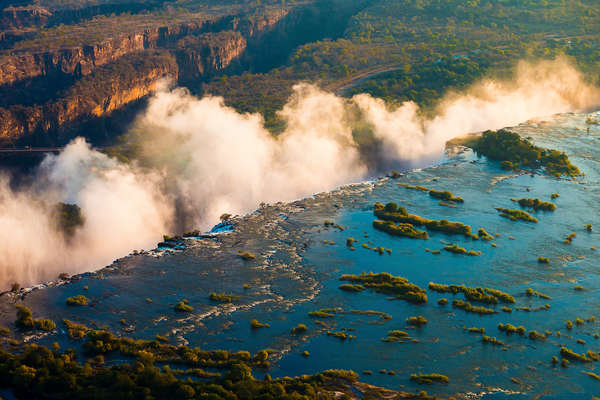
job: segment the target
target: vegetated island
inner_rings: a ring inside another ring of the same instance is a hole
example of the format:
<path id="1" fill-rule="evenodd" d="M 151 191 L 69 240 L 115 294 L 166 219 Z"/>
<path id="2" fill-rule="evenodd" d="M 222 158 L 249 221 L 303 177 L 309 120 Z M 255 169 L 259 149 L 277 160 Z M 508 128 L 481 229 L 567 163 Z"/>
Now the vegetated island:
<path id="1" fill-rule="evenodd" d="M 565 176 L 573 178 L 582 174 L 577 167 L 570 162 L 568 156 L 563 152 L 551 149 L 547 149 L 536 146 L 526 139 L 522 138 L 516 133 L 506 129 L 502 129 L 497 131 L 486 130 L 481 136 L 470 136 L 466 138 L 460 138 L 452 141 L 453 144 L 459 144 L 473 149 L 479 156 L 483 155 L 492 160 L 501 161 L 501 165 L 503 169 L 512 170 L 521 169 L 542 169 L 549 175 L 557 177 Z"/>
<path id="2" fill-rule="evenodd" d="M 472 239 L 471 226 L 458 222 L 451 222 L 445 219 L 437 221 L 425 218 L 417 215 L 409 214 L 404 207 L 400 207 L 395 203 L 391 202 L 385 205 L 377 201 L 374 206 L 374 215 L 381 220 L 397 222 L 398 223 L 420 226 L 424 226 L 428 229 L 435 231 L 439 231 L 448 234 L 461 234 Z M 405 229 L 404 227 L 397 230 Z M 385 227 L 391 230 L 390 227 Z"/>
<path id="3" fill-rule="evenodd" d="M 249 351 L 203 350 L 186 346 L 163 343 L 169 339 L 158 335 L 156 340 L 136 340 L 126 337 L 118 337 L 105 330 L 93 330 L 85 326 L 65 320 L 64 324 L 75 344 L 81 345 L 81 353 L 89 359 L 83 362 L 74 348 L 63 350 L 55 343 L 52 348 L 41 345 L 29 344 L 9 338 L 10 330 L 6 329 L 0 340 L 5 346 L 0 351 L 0 366 L 2 386 L 11 390 L 17 398 L 90 399 L 140 398 L 209 399 L 259 398 L 267 400 L 284 399 L 335 399 L 343 392 L 345 398 L 356 398 L 353 394 L 358 392 L 369 398 L 391 398 L 424 399 L 419 393 L 403 393 L 372 386 L 358 381 L 358 374 L 349 370 L 327 370 L 321 373 L 294 378 L 287 377 L 272 379 L 268 373 L 261 379 L 253 378 L 253 368 L 264 370 L 269 368 L 271 351 L 261 350 L 252 355 Z M 17 311 L 17 321 L 33 319 L 31 311 L 22 306 Z M 120 363 L 105 363 L 105 357 L 119 357 Z M 31 326 L 18 326 L 21 331 L 35 329 Z"/>

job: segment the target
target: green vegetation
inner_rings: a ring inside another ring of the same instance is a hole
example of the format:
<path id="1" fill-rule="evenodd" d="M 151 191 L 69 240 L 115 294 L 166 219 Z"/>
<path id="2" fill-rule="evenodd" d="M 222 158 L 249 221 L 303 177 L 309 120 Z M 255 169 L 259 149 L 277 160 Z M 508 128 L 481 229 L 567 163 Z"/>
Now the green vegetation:
<path id="1" fill-rule="evenodd" d="M 583 371 L 581 372 L 587 375 L 596 380 L 600 381 L 600 375 L 597 374 L 593 372 L 589 371 Z"/>
<path id="2" fill-rule="evenodd" d="M 70 306 L 86 306 L 88 303 L 88 299 L 86 296 L 82 295 L 76 295 L 78 296 L 73 296 L 66 299 L 66 304 Z"/>
<path id="3" fill-rule="evenodd" d="M 435 382 L 444 383 L 449 383 L 450 379 L 446 376 L 441 374 L 435 373 L 429 374 L 411 374 L 410 379 L 416 381 L 421 384 L 426 384 L 430 385 Z"/>
<path id="4" fill-rule="evenodd" d="M 575 291 L 583 291 L 585 290 L 583 286 L 579 285 L 575 285 L 574 288 Z"/>
<path id="5" fill-rule="evenodd" d="M 538 291 L 534 290 L 530 288 L 527 288 L 526 291 L 526 296 L 529 297 L 537 297 L 545 299 L 551 299 L 551 297 Z"/>
<path id="6" fill-rule="evenodd" d="M 560 351 L 560 355 L 564 358 L 570 360 L 570 361 L 589 362 L 593 361 L 592 359 L 585 354 L 580 354 L 575 352 L 570 349 L 565 347 L 561 347 Z"/>
<path id="7" fill-rule="evenodd" d="M 72 348 L 61 353 L 58 345 L 50 349 L 40 345 L 17 343 L 15 352 L 0 350 L 0 368 L 3 387 L 10 388 L 17 398 L 89 399 L 91 395 L 94 399 L 150 398 L 171 398 L 184 399 L 199 398 L 214 399 L 259 398 L 267 400 L 309 398 L 327 399 L 334 398 L 334 391 L 351 392 L 350 386 L 358 377 L 353 371 L 328 370 L 316 375 L 306 375 L 301 378 L 290 378 L 255 380 L 252 376 L 252 367 L 265 368 L 269 366 L 269 351 L 262 350 L 253 355 L 246 351 L 232 352 L 220 350 L 206 351 L 181 345 L 177 346 L 158 340 L 135 340 L 124 337 L 117 337 L 106 331 L 92 330 L 87 332 L 82 354 L 92 358 L 87 362 L 80 362 L 81 357 Z M 120 363 L 104 364 L 105 357 L 118 358 Z M 171 369 L 172 364 L 182 366 L 187 369 Z"/>
<path id="8" fill-rule="evenodd" d="M 350 310 L 349 313 L 359 315 L 374 315 L 378 316 L 384 320 L 391 320 L 392 316 L 383 312 L 372 310 L 364 310 L 366 311 L 360 310 Z"/>
<path id="9" fill-rule="evenodd" d="M 526 212 L 521 210 L 517 210 L 502 208 L 494 208 L 499 212 L 501 217 L 507 218 L 512 221 L 516 221 L 521 220 L 526 222 L 530 222 L 537 223 L 538 221 L 537 219 Z"/>
<path id="10" fill-rule="evenodd" d="M 309 312 L 308 314 L 310 317 L 323 318 L 331 318 L 335 317 L 335 310 L 325 309 L 320 309 L 322 310 Z"/>
<path id="11" fill-rule="evenodd" d="M 53 210 L 52 216 L 58 229 L 68 238 L 72 237 L 77 229 L 85 224 L 85 220 L 80 207 L 74 204 L 58 203 Z"/>
<path id="12" fill-rule="evenodd" d="M 216 302 L 225 303 L 231 303 L 239 300 L 240 298 L 239 296 L 231 294 L 223 293 L 217 293 L 213 292 L 209 294 L 209 299 Z"/>
<path id="13" fill-rule="evenodd" d="M 307 332 L 308 329 L 306 325 L 299 323 L 296 327 L 292 328 L 291 333 L 294 334 L 301 334 Z"/>
<path id="14" fill-rule="evenodd" d="M 506 344 L 504 343 L 496 338 L 497 337 L 492 337 L 484 335 L 482 338 L 482 342 L 486 344 L 491 344 L 497 346 L 503 346 Z"/>
<path id="15" fill-rule="evenodd" d="M 426 231 L 415 230 L 412 224 L 408 223 L 400 223 L 396 224 L 392 221 L 388 221 L 375 220 L 373 223 L 373 227 L 378 230 L 383 231 L 392 235 L 395 236 L 407 237 L 415 239 L 428 239 L 428 235 Z"/>
<path id="16" fill-rule="evenodd" d="M 548 264 L 549 262 L 549 258 L 540 256 L 538 258 L 538 263 Z"/>
<path id="17" fill-rule="evenodd" d="M 481 228 L 478 231 L 478 235 L 476 236 L 480 237 L 478 238 L 484 241 L 490 241 L 494 239 L 494 237 L 488 233 L 485 229 Z"/>
<path id="18" fill-rule="evenodd" d="M 81 339 L 85 337 L 85 335 L 89 330 L 89 328 L 82 324 L 76 323 L 66 319 L 63 319 L 63 323 L 65 324 L 67 328 L 68 336 L 72 339 Z"/>
<path id="19" fill-rule="evenodd" d="M 440 298 L 437 303 L 442 306 L 446 305 L 448 302 L 449 301 L 445 298 Z"/>
<path id="20" fill-rule="evenodd" d="M 512 201 L 518 202 L 521 207 L 531 208 L 536 211 L 542 210 L 545 211 L 553 211 L 556 209 L 556 205 L 554 203 L 546 202 L 540 200 L 536 198 L 536 199 L 527 198 L 517 199 L 511 198 Z"/>
<path id="21" fill-rule="evenodd" d="M 487 304 L 496 304 L 499 302 L 510 304 L 515 303 L 515 300 L 513 296 L 499 290 L 488 288 L 471 288 L 464 285 L 447 285 L 430 282 L 429 285 L 429 289 L 440 293 L 451 293 L 455 295 L 459 293 L 463 293 L 466 299 L 476 302 Z"/>
<path id="22" fill-rule="evenodd" d="M 588 232 L 592 232 L 593 226 L 592 228 L 592 224 L 587 224 L 586 223 L 585 228 Z"/>
<path id="23" fill-rule="evenodd" d="M 336 332 L 328 331 L 326 332 L 327 336 L 331 336 L 338 339 L 343 341 L 347 339 L 353 339 L 356 338 L 352 335 L 348 335 L 347 332 L 343 331 Z"/>
<path id="24" fill-rule="evenodd" d="M 427 324 L 427 319 L 421 315 L 417 316 L 411 316 L 406 319 L 407 324 L 415 326 L 420 327 L 426 324 Z"/>
<path id="25" fill-rule="evenodd" d="M 419 304 L 427 302 L 426 292 L 420 287 L 409 282 L 406 278 L 394 276 L 388 273 L 379 273 L 375 274 L 371 272 L 367 274 L 363 272 L 361 275 L 342 275 L 340 278 L 341 281 L 347 281 L 363 285 L 365 288 L 373 290 L 380 293 L 392 295 L 396 298 L 406 300 L 413 303 Z"/>
<path id="26" fill-rule="evenodd" d="M 339 286 L 339 289 L 350 292 L 359 292 L 364 290 L 366 288 L 362 285 L 358 284 L 343 284 Z"/>
<path id="27" fill-rule="evenodd" d="M 459 222 L 452 222 L 445 220 L 436 221 L 421 217 L 416 215 L 408 214 L 404 207 L 399 207 L 394 203 L 389 203 L 385 206 L 380 202 L 374 204 L 374 215 L 381 220 L 390 221 L 419 226 L 424 226 L 430 230 L 442 232 L 448 234 L 461 234 L 470 238 L 472 237 L 470 226 Z"/>
<path id="28" fill-rule="evenodd" d="M 185 301 L 180 301 L 174 306 L 174 310 L 180 312 L 190 312 L 194 310 L 194 308 L 186 303 Z"/>
<path id="29" fill-rule="evenodd" d="M 560 197 L 560 194 L 558 193 L 552 193 L 551 195 L 551 199 L 554 200 Z"/>
<path id="30" fill-rule="evenodd" d="M 252 329 L 268 328 L 270 325 L 266 323 L 262 323 L 255 319 L 254 319 L 250 321 L 250 325 Z"/>
<path id="31" fill-rule="evenodd" d="M 49 319 L 38 319 L 34 321 L 35 327 L 37 329 L 45 331 L 52 331 L 56 329 L 56 325 L 55 322 Z"/>
<path id="32" fill-rule="evenodd" d="M 493 160 L 504 161 L 508 161 L 503 166 L 510 166 L 514 169 L 521 167 L 537 169 L 543 167 L 547 174 L 559 177 L 563 175 L 574 177 L 580 175 L 579 169 L 570 162 L 566 154 L 555 150 L 548 150 L 535 146 L 525 139 L 523 139 L 516 133 L 503 129 L 498 131 L 487 131 L 473 144 L 473 148 L 479 155 L 483 155 Z"/>
<path id="33" fill-rule="evenodd" d="M 432 197 L 440 199 L 446 201 L 450 201 L 458 203 L 462 203 L 465 201 L 460 197 L 455 196 L 449 191 L 443 191 L 433 190 L 433 189 L 429 191 L 429 195 Z"/>
<path id="34" fill-rule="evenodd" d="M 483 328 L 471 327 L 466 329 L 468 333 L 476 333 L 483 334 L 485 333 L 485 329 Z"/>
<path id="35" fill-rule="evenodd" d="M 470 250 L 468 251 L 464 248 L 460 247 L 456 244 L 451 244 L 453 245 L 446 245 L 443 250 L 456 254 L 462 254 L 470 256 L 480 256 L 481 252 L 480 251 L 476 251 Z"/>
<path id="36" fill-rule="evenodd" d="M 495 314 L 496 312 L 495 310 L 481 306 L 473 306 L 468 302 L 462 300 L 454 299 L 452 305 L 454 308 L 458 308 L 470 313 L 474 313 L 482 315 Z"/>
<path id="37" fill-rule="evenodd" d="M 28 307 L 18 304 L 16 307 L 16 317 L 15 324 L 19 329 L 23 330 L 27 330 L 36 329 L 44 331 L 52 331 L 56 329 L 56 325 L 53 320 L 47 319 L 34 319 L 31 311 Z M 8 328 L 0 327 L 0 337 L 10 335 L 10 331 Z"/>
<path id="38" fill-rule="evenodd" d="M 522 326 L 517 327 L 513 325 L 508 323 L 506 324 L 499 323 L 498 328 L 501 331 L 506 333 L 507 334 L 511 334 L 516 333 L 521 336 L 525 335 L 526 331 L 526 329 Z"/>
<path id="39" fill-rule="evenodd" d="M 17 317 L 15 324 L 18 328 L 23 329 L 32 329 L 34 326 L 34 322 L 33 315 L 31 311 L 28 307 L 21 305 L 16 305 L 17 311 L 16 315 Z"/>
<path id="40" fill-rule="evenodd" d="M 564 239 L 564 243 L 567 244 L 571 244 L 573 240 L 576 236 L 576 233 L 572 232 L 574 233 L 572 233 Z"/>

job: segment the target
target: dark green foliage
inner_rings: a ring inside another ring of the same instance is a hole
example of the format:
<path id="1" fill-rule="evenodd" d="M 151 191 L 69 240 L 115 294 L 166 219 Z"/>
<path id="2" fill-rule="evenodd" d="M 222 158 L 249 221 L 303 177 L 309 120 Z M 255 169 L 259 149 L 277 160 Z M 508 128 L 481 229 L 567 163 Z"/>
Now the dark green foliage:
<path id="1" fill-rule="evenodd" d="M 81 208 L 74 204 L 58 203 L 55 207 L 53 217 L 60 231 L 64 233 L 66 237 L 71 237 L 75 234 L 76 229 L 84 225 L 85 221 Z"/>
<path id="2" fill-rule="evenodd" d="M 478 231 L 478 236 L 481 240 L 486 241 L 490 241 L 494 239 L 494 237 L 488 233 L 485 229 L 481 228 Z"/>
<path id="3" fill-rule="evenodd" d="M 209 299 L 216 302 L 227 303 L 231 303 L 235 301 L 239 300 L 240 297 L 232 294 L 222 293 L 216 293 L 214 292 L 209 294 Z"/>
<path id="4" fill-rule="evenodd" d="M 52 331 L 56 329 L 56 325 L 52 320 L 48 319 L 38 319 L 34 321 L 34 322 L 36 329 L 37 329 L 45 331 Z"/>
<path id="5" fill-rule="evenodd" d="M 451 244 L 453 245 L 446 245 L 443 250 L 456 254 L 462 254 L 472 256 L 477 256 L 481 255 L 481 252 L 477 252 L 472 250 L 469 251 L 464 248 L 460 247 L 456 244 Z"/>
<path id="6" fill-rule="evenodd" d="M 545 299 L 551 299 L 551 297 L 545 294 L 535 290 L 528 288 L 526 290 L 526 295 L 529 297 L 539 297 Z"/>
<path id="7" fill-rule="evenodd" d="M 308 329 L 306 325 L 302 324 L 298 324 L 296 327 L 292 328 L 291 333 L 294 334 L 301 334 L 307 332 Z"/>
<path id="8" fill-rule="evenodd" d="M 342 275 L 340 278 L 341 281 L 347 281 L 362 285 L 366 288 L 381 293 L 392 295 L 399 299 L 403 299 L 413 303 L 419 304 L 427 302 L 426 292 L 420 287 L 409 282 L 406 278 L 394 276 L 388 273 L 379 273 L 375 274 L 371 272 L 367 274 L 363 272 L 361 275 Z"/>
<path id="9" fill-rule="evenodd" d="M 581 354 L 577 353 L 570 349 L 565 347 L 561 347 L 560 351 L 560 355 L 564 358 L 573 361 L 585 362 L 589 362 L 593 361 L 592 359 L 585 354 Z"/>
<path id="10" fill-rule="evenodd" d="M 180 312 L 190 312 L 194 310 L 194 308 L 186 303 L 185 301 L 180 301 L 174 306 L 174 310 Z"/>
<path id="11" fill-rule="evenodd" d="M 94 357 L 94 366 L 78 363 L 78 358 L 72 349 L 63 353 L 36 345 L 22 345 L 22 351 L 13 354 L 0 349 L 0 383 L 5 388 L 10 388 L 17 398 L 46 398 L 70 400 L 150 398 L 163 399 L 185 399 L 198 398 L 214 400 L 252 398 L 269 400 L 322 399 L 333 398 L 333 389 L 351 393 L 350 387 L 358 375 L 351 371 L 329 370 L 319 374 L 294 378 L 255 380 L 252 375 L 252 366 L 260 366 L 266 362 L 265 355 L 250 357 L 246 352 L 232 353 L 224 351 L 204 351 L 183 346 L 175 346 L 152 341 L 136 341 L 126 338 L 116 338 L 106 331 L 90 331 L 85 347 L 89 355 Z M 119 352 L 119 358 L 138 359 L 130 362 L 122 361 L 116 365 L 106 366 L 101 355 Z M 155 366 L 155 362 L 179 363 L 191 369 L 174 371 L 167 367 L 162 368 Z M 210 368 L 222 371 L 223 379 L 220 373 L 209 373 L 200 368 Z M 202 379 L 187 379 L 194 376 Z"/>
<path id="12" fill-rule="evenodd" d="M 496 312 L 495 310 L 481 306 L 473 306 L 468 302 L 462 300 L 454 299 L 452 305 L 454 308 L 458 308 L 470 313 L 474 313 L 482 315 L 491 314 L 495 314 Z"/>
<path id="13" fill-rule="evenodd" d="M 443 232 L 449 234 L 461 234 L 467 237 L 471 237 L 471 226 L 458 222 L 452 222 L 445 220 L 432 220 L 415 215 L 409 214 L 407 212 L 402 206 L 396 212 L 386 212 L 384 204 L 379 203 L 374 204 L 374 215 L 381 220 L 391 221 L 419 226 L 424 226 L 430 230 Z"/>
<path id="14" fill-rule="evenodd" d="M 502 208 L 495 208 L 500 214 L 501 217 L 507 218 L 512 221 L 516 221 L 521 220 L 526 222 L 530 222 L 537 223 L 538 221 L 537 219 L 526 212 L 521 210 L 517 210 Z"/>
<path id="15" fill-rule="evenodd" d="M 427 324 L 427 319 L 424 317 L 420 315 L 418 316 L 412 316 L 407 318 L 406 321 L 408 325 L 412 325 L 415 326 L 420 327 L 426 324 Z"/>
<path id="16" fill-rule="evenodd" d="M 17 310 L 16 315 L 16 319 L 15 324 L 19 329 L 24 330 L 30 330 L 34 328 L 45 331 L 52 331 L 56 328 L 56 324 L 52 320 L 48 319 L 34 319 L 31 311 L 28 307 L 21 305 L 16 305 Z"/>
<path id="17" fill-rule="evenodd" d="M 363 286 L 359 284 L 343 284 L 339 286 L 339 289 L 350 292 L 359 292 L 364 290 L 365 289 L 364 286 Z"/>
<path id="18" fill-rule="evenodd" d="M 16 326 L 22 329 L 32 329 L 34 326 L 34 322 L 33 315 L 31 311 L 28 307 L 21 305 L 17 305 L 17 318 L 15 322 Z"/>
<path id="19" fill-rule="evenodd" d="M 416 381 L 421 384 L 426 384 L 430 385 L 435 382 L 444 383 L 449 383 L 450 379 L 446 376 L 441 374 L 435 373 L 430 374 L 411 374 L 410 379 Z"/>
<path id="20" fill-rule="evenodd" d="M 484 335 L 482 338 L 483 343 L 488 343 L 497 346 L 504 346 L 504 343 L 496 338 L 497 337 L 492 337 Z"/>
<path id="21" fill-rule="evenodd" d="M 471 288 L 464 285 L 446 285 L 430 282 L 428 288 L 431 290 L 441 293 L 451 293 L 455 295 L 459 293 L 463 293 L 466 299 L 476 302 L 480 302 L 486 304 L 496 304 L 499 302 L 511 304 L 516 302 L 513 296 L 509 294 L 496 289 L 486 288 Z"/>
<path id="22" fill-rule="evenodd" d="M 493 160 L 506 161 L 512 163 L 505 165 L 515 169 L 520 166 L 526 168 L 534 168 L 544 167 L 546 172 L 550 175 L 557 176 L 565 175 L 571 177 L 580 175 L 579 169 L 570 162 L 566 154 L 553 150 L 549 150 L 538 147 L 532 144 L 527 140 L 523 139 L 516 133 L 504 129 L 497 131 L 489 131 L 484 132 L 479 140 L 474 143 L 473 148 L 478 154 L 483 155 Z"/>
<path id="23" fill-rule="evenodd" d="M 68 335 L 71 339 L 81 339 L 86 336 L 84 335 L 88 332 L 89 328 L 82 324 L 79 324 L 66 319 L 63 319 L 63 321 L 67 327 Z"/>
<path id="24" fill-rule="evenodd" d="M 373 223 L 373 227 L 378 230 L 383 231 L 391 235 L 396 236 L 407 237 L 417 239 L 428 239 L 428 235 L 427 232 L 414 229 L 413 225 L 406 223 L 400 223 L 396 224 L 392 221 L 388 221 L 375 220 Z"/>
<path id="25" fill-rule="evenodd" d="M 556 209 L 556 205 L 554 203 L 546 202 L 540 200 L 536 198 L 537 199 L 525 198 L 520 199 L 510 199 L 513 201 L 518 202 L 521 207 L 525 207 L 534 209 L 536 211 L 540 210 L 547 211 L 553 211 Z"/>
<path id="26" fill-rule="evenodd" d="M 252 329 L 268 328 L 270 325 L 266 323 L 262 323 L 255 319 L 252 319 L 250 323 Z"/>
<path id="27" fill-rule="evenodd" d="M 86 296 L 82 295 L 76 295 L 78 296 L 73 296 L 66 299 L 66 304 L 70 306 L 85 306 L 88 304 L 88 300 Z"/>
<path id="28" fill-rule="evenodd" d="M 459 203 L 463 203 L 465 201 L 460 197 L 458 197 L 454 196 L 452 192 L 448 191 L 443 191 L 433 190 L 433 189 L 429 191 L 429 195 L 432 197 L 441 199 L 445 201 L 450 201 Z"/>

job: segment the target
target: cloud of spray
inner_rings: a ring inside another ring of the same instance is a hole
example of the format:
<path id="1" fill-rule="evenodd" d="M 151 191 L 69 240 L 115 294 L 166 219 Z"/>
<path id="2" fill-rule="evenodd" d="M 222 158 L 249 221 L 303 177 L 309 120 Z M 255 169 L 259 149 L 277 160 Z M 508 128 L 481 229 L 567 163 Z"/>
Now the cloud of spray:
<path id="1" fill-rule="evenodd" d="M 131 128 L 141 140 L 138 154 L 139 164 L 124 164 L 93 150 L 81 139 L 74 140 L 60 155 L 47 157 L 38 170 L 34 185 L 13 191 L 7 178 L 0 179 L 0 287 L 5 287 L 14 281 L 27 284 L 55 278 L 59 272 L 72 273 L 95 269 L 132 250 L 152 246 L 164 232 L 195 228 L 208 229 L 222 213 L 241 214 L 256 208 L 259 203 L 290 200 L 362 179 L 376 172 L 368 169 L 374 165 L 387 166 L 408 161 L 415 165 L 441 155 L 446 140 L 471 132 L 504 127 L 535 118 L 562 112 L 582 110 L 600 105 L 600 92 L 585 83 L 577 71 L 562 60 L 533 65 L 520 64 L 513 82 L 482 81 L 463 94 L 450 94 L 443 99 L 432 117 L 426 117 L 414 103 L 405 103 L 396 109 L 389 109 L 382 100 L 362 94 L 346 100 L 307 84 L 297 85 L 289 102 L 279 113 L 288 126 L 277 138 L 265 130 L 262 116 L 239 113 L 224 105 L 223 99 L 216 97 L 195 98 L 182 88 L 170 90 L 165 86 L 150 99 L 148 107 Z M 87 220 L 70 241 L 57 233 L 47 205 L 59 202 L 79 204 Z M 367 156 L 364 144 L 353 137 L 353 128 L 359 124 L 368 127 L 378 145 L 371 147 Z"/>
<path id="2" fill-rule="evenodd" d="M 386 108 L 382 100 L 373 98 L 365 94 L 356 95 L 352 100 L 359 106 L 368 122 L 372 124 L 375 137 L 382 141 L 385 152 L 381 155 L 391 161 L 402 159 L 417 162 L 424 158 L 439 157 L 447 141 L 458 136 L 489 129 L 493 130 L 515 125 L 533 118 L 550 116 L 559 113 L 584 110 L 600 105 L 600 90 L 585 83 L 580 73 L 563 59 L 559 59 L 552 61 L 546 61 L 533 65 L 522 61 L 517 67 L 514 81 L 500 82 L 492 80 L 485 80 L 476 84 L 465 93 L 450 93 L 441 102 L 432 118 L 422 117 L 416 104 L 407 101 L 395 110 L 391 111 Z"/>
<path id="3" fill-rule="evenodd" d="M 4 289 L 14 282 L 24 285 L 54 279 L 62 272 L 73 273 L 94 269 L 110 263 L 114 258 L 141 246 L 155 246 L 158 232 L 166 232 L 172 219 L 171 203 L 159 189 L 160 176 L 152 172 L 142 172 L 130 166 L 118 163 L 105 155 L 91 149 L 83 139 L 75 139 L 59 156 L 49 155 L 40 166 L 33 186 L 20 190 L 11 189 L 7 177 L 0 178 L 0 288 Z M 85 223 L 69 241 L 56 229 L 56 222 L 52 216 L 53 205 L 60 201 L 78 204 L 82 209 L 85 216 Z"/>

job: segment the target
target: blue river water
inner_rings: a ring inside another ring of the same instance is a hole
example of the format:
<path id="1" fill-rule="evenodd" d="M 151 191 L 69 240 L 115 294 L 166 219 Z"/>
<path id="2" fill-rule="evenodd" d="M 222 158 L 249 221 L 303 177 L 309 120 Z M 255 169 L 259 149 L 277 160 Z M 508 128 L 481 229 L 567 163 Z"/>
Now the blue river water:
<path id="1" fill-rule="evenodd" d="M 587 125 L 585 118 L 599 114 L 570 114 L 521 125 L 512 129 L 540 146 L 565 151 L 585 175 L 574 180 L 553 178 L 540 174 L 509 172 L 466 149 L 448 154 L 441 165 L 409 172 L 398 179 L 383 179 L 343 188 L 294 205 L 294 212 L 273 208 L 246 218 L 257 218 L 272 212 L 259 237 L 233 240 L 226 248 L 206 239 L 188 242 L 183 250 L 156 258 L 146 254 L 127 257 L 101 273 L 87 274 L 74 283 L 31 292 L 24 301 L 40 314 L 58 319 L 67 318 L 134 337 L 151 338 L 156 334 L 167 335 L 173 342 L 208 348 L 257 351 L 267 347 L 278 351 L 268 371 L 254 371 L 255 377 L 267 372 L 274 376 L 297 376 L 332 368 L 351 369 L 361 374 L 362 381 L 392 389 L 466 398 L 502 399 L 506 398 L 583 399 L 600 393 L 600 382 L 583 372 L 600 373 L 598 362 L 572 362 L 566 368 L 550 363 L 564 345 L 577 353 L 600 352 L 600 340 L 593 335 L 600 332 L 600 254 L 594 249 L 600 246 L 600 127 Z M 428 304 L 416 305 L 367 290 L 356 294 L 339 290 L 339 276 L 371 271 L 392 273 L 426 289 L 429 282 L 495 288 L 512 294 L 517 299 L 510 314 L 495 306 L 497 314 L 482 316 L 451 307 L 453 298 L 463 299 L 462 295 L 441 294 L 428 290 Z M 477 241 L 460 236 L 431 232 L 428 240 L 394 237 L 372 228 L 374 202 L 395 202 L 421 217 L 462 222 L 495 235 L 494 241 Z M 557 204 L 554 212 L 537 211 L 538 224 L 501 218 L 494 207 L 520 208 L 511 198 L 537 198 Z M 421 185 L 431 189 L 450 190 L 465 201 L 450 208 L 422 191 L 408 189 L 400 184 Z M 544 340 L 531 340 L 527 336 L 507 335 L 496 328 L 500 322 L 551 334 Z M 448 384 L 421 385 L 409 379 L 412 373 L 441 373 L 451 378 Z M 211 291 L 239 294 L 241 301 L 217 306 L 206 298 Z M 92 300 L 93 307 L 76 308 L 64 306 L 65 297 L 83 293 Z M 449 243 L 482 253 L 476 257 L 426 250 L 439 250 Z M 381 342 L 389 330 L 407 330 L 412 340 L 401 342 Z M 260 253 L 259 261 L 249 263 L 231 256 L 235 248 Z M 185 297 L 196 310 L 184 316 L 173 313 L 172 305 Z M 482 343 L 482 334 L 467 332 L 469 327 L 485 328 L 485 334 L 505 342 L 504 347 Z M 334 318 L 312 318 L 307 313 L 324 308 L 339 308 Z M 407 327 L 405 319 L 420 314 L 429 322 L 420 328 Z M 349 312 L 353 310 L 375 310 L 391 315 L 391 319 Z M 68 341 L 63 332 L 35 339 L 41 342 Z M 309 328 L 305 335 L 290 335 L 290 329 L 301 322 Z M 325 333 L 343 330 L 356 338 L 341 340 Z M 546 294 L 552 299 L 525 296 L 527 287 Z M 578 318 L 589 321 L 567 330 L 565 321 Z M 250 330 L 252 319 L 271 325 L 267 328 Z M 392 251 L 381 255 L 363 245 L 388 248 Z M 342 226 L 343 230 L 322 225 L 326 219 Z M 357 240 L 353 251 L 345 244 L 349 236 Z M 573 232 L 577 235 L 569 245 L 563 240 Z M 539 256 L 550 258 L 549 264 L 538 263 Z M 436 301 L 444 296 L 450 303 L 443 306 Z M 232 233 L 221 234 L 222 245 Z M 292 243 L 302 241 L 302 252 Z M 552 193 L 561 195 L 551 201 Z M 516 309 L 529 306 L 530 311 Z M 538 309 L 548 303 L 549 309 Z"/>

